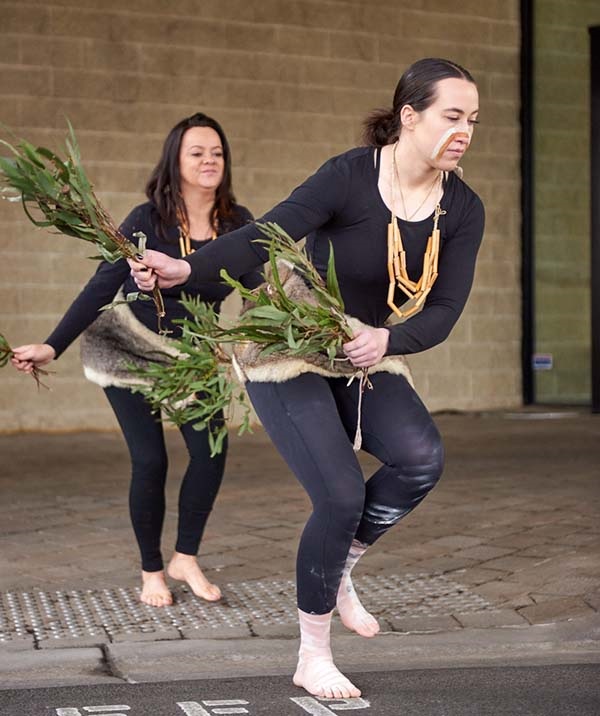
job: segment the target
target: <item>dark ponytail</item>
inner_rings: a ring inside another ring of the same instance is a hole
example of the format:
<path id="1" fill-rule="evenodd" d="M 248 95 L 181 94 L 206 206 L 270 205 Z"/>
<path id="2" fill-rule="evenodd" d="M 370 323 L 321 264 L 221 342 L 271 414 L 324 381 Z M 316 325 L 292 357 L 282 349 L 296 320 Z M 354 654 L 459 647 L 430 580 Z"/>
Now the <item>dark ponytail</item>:
<path id="1" fill-rule="evenodd" d="M 399 115 L 395 115 L 392 108 L 387 109 L 381 108 L 372 111 L 366 118 L 363 123 L 363 143 L 369 145 L 381 147 L 393 142 L 399 136 Z"/>
<path id="2" fill-rule="evenodd" d="M 405 105 L 409 105 L 417 112 L 421 112 L 428 108 L 435 100 L 437 83 L 443 79 L 452 78 L 464 79 L 475 84 L 473 77 L 465 68 L 451 61 L 437 58 L 426 58 L 416 62 L 405 71 L 399 81 L 394 94 L 392 108 L 375 110 L 368 115 L 363 124 L 363 143 L 367 145 L 381 147 L 392 143 L 398 139 L 401 131 L 400 112 Z"/>

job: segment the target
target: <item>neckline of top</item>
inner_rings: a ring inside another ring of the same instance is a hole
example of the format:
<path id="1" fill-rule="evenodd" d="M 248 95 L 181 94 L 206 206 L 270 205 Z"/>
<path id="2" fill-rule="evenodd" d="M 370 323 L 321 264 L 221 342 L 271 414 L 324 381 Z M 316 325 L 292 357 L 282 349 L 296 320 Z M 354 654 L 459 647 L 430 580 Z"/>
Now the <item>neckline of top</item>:
<path id="1" fill-rule="evenodd" d="M 375 147 L 372 168 L 374 180 L 373 186 L 375 195 L 377 196 L 380 206 L 383 207 L 388 214 L 392 214 L 392 209 L 386 203 L 379 189 L 379 177 L 381 166 L 381 161 L 382 147 Z M 430 214 L 422 219 L 414 221 L 409 221 L 400 217 L 396 216 L 398 221 L 406 225 L 417 226 L 433 219 L 435 212 L 435 208 Z M 448 180 L 449 176 L 447 172 L 444 172 L 444 177 L 442 180 L 443 193 L 439 203 L 443 201 L 446 196 L 446 192 L 448 185 Z"/>

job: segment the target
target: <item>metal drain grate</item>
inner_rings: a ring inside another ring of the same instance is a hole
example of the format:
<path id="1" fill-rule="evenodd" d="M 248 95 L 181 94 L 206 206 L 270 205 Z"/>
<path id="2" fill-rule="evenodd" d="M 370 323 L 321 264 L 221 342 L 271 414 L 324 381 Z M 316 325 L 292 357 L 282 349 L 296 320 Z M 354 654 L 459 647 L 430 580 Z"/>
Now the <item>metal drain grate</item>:
<path id="1" fill-rule="evenodd" d="M 296 620 L 295 587 L 293 580 L 258 580 L 225 585 L 225 597 L 218 603 L 206 603 L 184 588 L 175 592 L 176 600 L 174 606 L 155 609 L 139 602 L 139 589 L 120 588 L 97 590 L 83 590 L 8 592 L 0 594 L 0 643 L 34 637 L 35 641 L 70 639 L 124 640 L 129 635 L 149 634 L 177 630 L 247 627 L 258 625 L 275 625 L 294 624 Z M 492 609 L 493 605 L 460 584 L 442 575 L 406 574 L 400 575 L 361 577 L 354 580 L 355 586 L 366 607 L 376 615 L 392 617 L 405 616 L 439 616 Z"/>

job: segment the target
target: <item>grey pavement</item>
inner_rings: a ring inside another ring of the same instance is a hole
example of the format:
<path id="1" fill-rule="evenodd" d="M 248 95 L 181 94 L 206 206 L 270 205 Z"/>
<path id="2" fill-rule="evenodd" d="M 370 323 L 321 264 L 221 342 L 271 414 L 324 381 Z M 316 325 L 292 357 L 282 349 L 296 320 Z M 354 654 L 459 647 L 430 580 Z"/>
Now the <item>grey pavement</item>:
<path id="1" fill-rule="evenodd" d="M 208 577 L 223 587 L 223 603 L 209 605 L 175 584 L 175 606 L 160 610 L 138 604 L 138 559 L 127 512 L 128 458 L 119 433 L 1 434 L 0 571 L 0 688 L 8 688 L 290 674 L 295 656 L 294 553 L 309 507 L 307 498 L 260 429 L 252 435 L 232 438 L 226 477 L 201 548 L 200 563 Z M 546 411 L 539 409 L 511 413 L 445 414 L 435 416 L 446 443 L 447 467 L 442 481 L 422 505 L 371 549 L 355 570 L 357 587 L 366 606 L 379 617 L 383 634 L 369 641 L 348 634 L 338 622 L 334 626 L 334 649 L 343 668 L 366 670 L 455 667 L 491 664 L 600 663 L 600 418 L 581 411 Z M 164 542 L 166 559 L 174 540 L 178 479 L 186 460 L 179 434 L 169 430 L 170 471 Z M 366 476 L 377 464 L 370 457 L 361 456 Z"/>

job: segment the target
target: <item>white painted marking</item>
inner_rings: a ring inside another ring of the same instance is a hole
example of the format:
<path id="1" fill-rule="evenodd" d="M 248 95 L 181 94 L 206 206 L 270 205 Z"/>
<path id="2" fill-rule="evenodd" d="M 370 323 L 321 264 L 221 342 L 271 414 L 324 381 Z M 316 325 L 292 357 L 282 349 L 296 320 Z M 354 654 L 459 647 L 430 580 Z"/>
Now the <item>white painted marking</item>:
<path id="1" fill-rule="evenodd" d="M 177 704 L 187 716 L 211 716 L 214 714 L 249 714 L 248 710 L 240 706 L 242 703 L 246 705 L 250 702 L 242 700 L 207 700 L 200 703 L 196 702 L 177 702 Z M 210 707 L 210 712 L 203 708 L 201 704 Z M 224 706 L 228 708 L 215 708 L 219 706 Z"/>
<path id="2" fill-rule="evenodd" d="M 211 708 L 211 713 L 216 714 L 245 714 L 249 713 L 247 709 L 243 708 L 236 708 L 242 705 L 248 705 L 249 702 L 244 700 L 234 699 L 232 700 L 203 700 L 202 703 L 206 706 L 210 707 L 217 706 L 225 706 L 229 708 Z"/>
<path id="3" fill-rule="evenodd" d="M 202 707 L 199 703 L 195 702 L 177 702 L 177 704 L 187 716 L 211 716 L 211 714 Z"/>
<path id="4" fill-rule="evenodd" d="M 326 701 L 328 708 L 319 700 L 312 697 L 295 697 L 290 700 L 300 706 L 306 712 L 314 716 L 330 716 L 337 711 L 370 708 L 371 704 L 368 700 L 361 698 L 337 699 L 336 700 L 328 699 Z"/>
<path id="5" fill-rule="evenodd" d="M 100 706 L 84 706 L 82 711 L 98 714 L 98 716 L 108 716 L 109 713 L 112 716 L 127 716 L 122 712 L 131 710 L 129 705 L 102 705 Z M 60 708 L 56 709 L 56 716 L 82 716 L 81 711 L 77 708 Z"/>
<path id="6" fill-rule="evenodd" d="M 331 705 L 331 707 L 334 711 L 355 710 L 369 708 L 372 706 L 368 700 L 361 697 L 356 698 L 342 699 L 337 700 L 341 703 L 337 704 Z"/>

